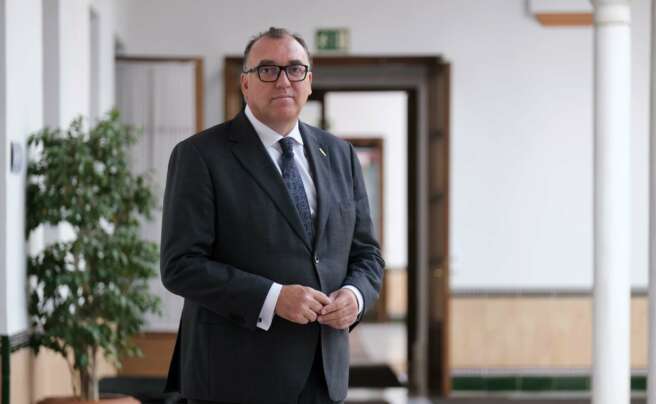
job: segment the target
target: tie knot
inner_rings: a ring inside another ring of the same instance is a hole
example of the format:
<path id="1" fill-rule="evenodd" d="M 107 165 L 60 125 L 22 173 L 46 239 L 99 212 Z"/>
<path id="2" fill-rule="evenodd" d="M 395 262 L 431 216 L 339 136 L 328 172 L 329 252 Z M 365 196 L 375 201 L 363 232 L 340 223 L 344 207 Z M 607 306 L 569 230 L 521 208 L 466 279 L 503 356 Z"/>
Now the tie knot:
<path id="1" fill-rule="evenodd" d="M 293 147 L 294 139 L 293 139 L 289 137 L 284 137 L 283 139 L 279 140 L 280 145 L 284 156 L 289 157 L 293 157 L 294 153 L 293 151 Z"/>

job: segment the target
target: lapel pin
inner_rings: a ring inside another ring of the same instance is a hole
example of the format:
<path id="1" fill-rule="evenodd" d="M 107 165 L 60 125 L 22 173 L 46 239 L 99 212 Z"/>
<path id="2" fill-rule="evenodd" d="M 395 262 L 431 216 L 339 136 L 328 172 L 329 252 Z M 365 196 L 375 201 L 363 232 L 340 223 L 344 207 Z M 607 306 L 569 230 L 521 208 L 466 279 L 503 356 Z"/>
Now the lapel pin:
<path id="1" fill-rule="evenodd" d="M 320 147 L 319 146 L 319 151 L 324 155 L 322 156 L 327 157 L 327 155 L 325 151 Z"/>

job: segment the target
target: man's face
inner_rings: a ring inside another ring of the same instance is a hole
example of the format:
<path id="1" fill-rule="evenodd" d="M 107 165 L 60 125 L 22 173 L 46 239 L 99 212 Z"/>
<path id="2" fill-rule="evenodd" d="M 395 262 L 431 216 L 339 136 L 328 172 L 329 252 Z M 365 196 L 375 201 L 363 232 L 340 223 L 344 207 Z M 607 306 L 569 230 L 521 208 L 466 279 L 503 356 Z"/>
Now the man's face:
<path id="1" fill-rule="evenodd" d="M 242 92 L 249 106 L 256 118 L 275 130 L 280 131 L 288 131 L 297 119 L 311 92 L 312 73 L 308 72 L 306 79 L 298 82 L 290 82 L 285 72 L 282 70 L 276 82 L 261 82 L 256 72 L 241 75 L 241 86 Z M 277 39 L 264 37 L 255 42 L 252 47 L 246 65 L 248 69 L 267 64 L 284 66 L 295 64 L 302 64 L 309 65 L 308 57 L 304 49 L 293 37 L 287 36 Z"/>

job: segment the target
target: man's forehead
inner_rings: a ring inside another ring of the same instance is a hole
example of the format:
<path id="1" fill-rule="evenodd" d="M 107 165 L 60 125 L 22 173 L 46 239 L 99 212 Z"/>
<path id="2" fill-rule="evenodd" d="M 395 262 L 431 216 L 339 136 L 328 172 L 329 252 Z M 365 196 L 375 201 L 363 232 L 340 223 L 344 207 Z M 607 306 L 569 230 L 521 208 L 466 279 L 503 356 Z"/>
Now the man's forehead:
<path id="1" fill-rule="evenodd" d="M 280 38 L 274 38 L 264 37 L 258 40 L 253 46 L 250 53 L 251 62 L 256 64 L 267 63 L 282 63 L 286 64 L 293 63 L 307 63 L 308 59 L 304 48 L 292 37 L 287 37 Z"/>
<path id="2" fill-rule="evenodd" d="M 255 60 L 256 64 L 259 65 L 273 65 L 278 64 L 282 61 L 272 59 L 258 59 L 260 60 Z M 281 62 L 284 64 L 289 65 L 303 64 L 306 62 L 305 61 L 298 59 L 290 59 Z"/>

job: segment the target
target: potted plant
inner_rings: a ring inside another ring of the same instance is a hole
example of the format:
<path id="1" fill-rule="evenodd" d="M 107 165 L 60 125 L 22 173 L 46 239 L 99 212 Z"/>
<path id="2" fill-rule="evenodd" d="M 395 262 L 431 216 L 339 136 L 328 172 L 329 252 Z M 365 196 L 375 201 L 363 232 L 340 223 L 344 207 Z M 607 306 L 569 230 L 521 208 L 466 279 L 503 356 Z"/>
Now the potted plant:
<path id="1" fill-rule="evenodd" d="M 29 162 L 27 174 L 27 238 L 39 226 L 67 223 L 73 237 L 47 245 L 37 254 L 28 257 L 29 313 L 33 330 L 31 345 L 36 352 L 43 346 L 62 355 L 69 364 L 74 382 L 74 394 L 82 400 L 95 401 L 99 399 L 97 366 L 101 355 L 118 368 L 122 355 L 137 355 L 141 353 L 131 339 L 143 326 L 145 312 L 159 313 L 159 299 L 149 293 L 148 280 L 156 274 L 155 266 L 158 260 L 158 245 L 142 239 L 138 233 L 141 218 L 150 219 L 155 200 L 146 176 L 132 174 L 128 162 L 129 147 L 137 140 L 137 130 L 120 123 L 118 111 L 114 110 L 88 131 L 84 130 L 82 117 L 76 119 L 65 132 L 46 128 L 30 136 L 28 142 L 31 154 L 40 156 Z"/>

